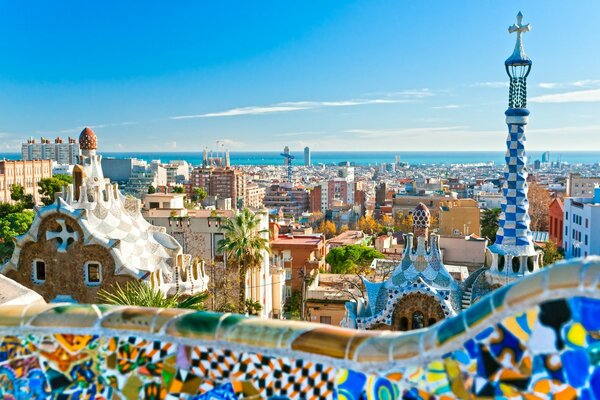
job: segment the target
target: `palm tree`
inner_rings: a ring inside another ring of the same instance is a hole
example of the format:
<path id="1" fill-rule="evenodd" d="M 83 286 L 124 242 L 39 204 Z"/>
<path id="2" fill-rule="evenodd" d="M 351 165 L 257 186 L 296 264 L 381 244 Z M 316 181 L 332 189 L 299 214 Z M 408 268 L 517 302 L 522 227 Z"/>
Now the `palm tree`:
<path id="1" fill-rule="evenodd" d="M 223 252 L 228 256 L 228 260 L 238 267 L 239 281 L 239 307 L 240 313 L 245 313 L 246 295 L 246 277 L 248 271 L 260 266 L 265 253 L 269 251 L 269 240 L 263 236 L 269 230 L 260 230 L 260 217 L 255 214 L 247 208 L 241 211 L 234 217 L 226 220 L 222 223 L 221 228 L 224 234 L 224 238 L 218 242 L 218 247 L 219 251 Z"/>
<path id="2" fill-rule="evenodd" d="M 117 283 L 113 287 L 112 291 L 101 289 L 97 295 L 100 300 L 106 304 L 119 305 L 125 305 L 160 308 L 181 308 L 199 310 L 205 310 L 204 303 L 208 296 L 204 291 L 187 297 L 183 297 L 179 294 L 169 296 L 165 295 L 163 291 L 145 282 L 136 280 L 125 283 L 124 287 Z"/>

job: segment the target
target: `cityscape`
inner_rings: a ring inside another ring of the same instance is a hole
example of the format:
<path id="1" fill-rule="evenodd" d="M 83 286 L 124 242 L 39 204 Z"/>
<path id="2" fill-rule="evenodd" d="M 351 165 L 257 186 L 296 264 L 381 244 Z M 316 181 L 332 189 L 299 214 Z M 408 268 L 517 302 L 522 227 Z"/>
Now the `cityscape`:
<path id="1" fill-rule="evenodd" d="M 99 106 L 97 115 L 72 103 L 81 115 L 78 128 L 48 128 L 71 118 L 67 111 L 43 124 L 44 110 L 26 119 L 9 107 L 0 121 L 0 240 L 0 396 L 4 399 L 317 399 L 600 398 L 600 149 L 595 122 L 600 81 L 592 75 L 555 84 L 555 70 L 539 64 L 549 63 L 548 46 L 538 35 L 551 35 L 553 18 L 541 15 L 542 2 L 525 14 L 512 4 L 476 7 L 486 31 L 498 29 L 488 43 L 473 39 L 470 46 L 482 46 L 471 66 L 492 75 L 491 81 L 463 84 L 464 91 L 486 89 L 479 94 L 459 95 L 435 85 L 445 74 L 428 68 L 432 87 L 383 93 L 378 89 L 340 101 L 278 100 L 256 93 L 257 106 L 235 106 L 217 96 L 212 110 L 192 111 L 203 106 L 182 92 L 181 113 L 167 117 L 151 108 L 153 100 L 139 98 L 151 119 L 144 122 L 121 100 Z M 274 15 L 293 25 L 278 4 L 264 20 L 266 33 L 295 33 L 290 43 L 247 49 L 273 62 L 274 52 L 283 60 L 308 41 L 319 63 L 326 58 L 308 37 L 317 29 L 325 46 L 338 43 L 333 21 L 358 21 L 375 12 L 382 17 L 380 31 L 370 26 L 365 35 L 384 41 L 385 14 L 401 10 L 430 12 L 436 22 L 449 6 L 351 4 L 343 11 L 306 5 L 285 10 L 317 15 L 322 26 L 307 28 L 272 26 Z M 388 76 L 387 68 L 398 68 L 396 55 L 384 57 L 388 44 L 372 44 L 375 62 L 349 68 L 348 73 Z M 225 53 L 202 43 L 214 60 L 201 69 L 218 80 L 227 71 Z M 89 83 L 81 71 L 59 72 L 51 61 L 39 84 L 57 73 L 64 86 Z M 187 12 L 201 10 L 222 23 L 220 6 L 188 5 Z M 99 82 L 120 71 L 109 65 L 88 71 Z M 123 119 L 132 112 L 129 122 L 95 123 L 108 112 Z M 26 69 L 20 79 L 8 64 L 7 81 L 28 82 Z M 447 80 L 460 73 L 478 75 L 469 68 L 455 70 L 449 66 Z M 253 34 L 266 43 L 273 40 L 252 23 Z M 83 37 L 105 52 L 94 32 Z M 415 126 L 425 106 L 432 118 Z M 138 90 L 134 81 L 121 81 L 122 89 Z M 358 37 L 349 40 L 348 47 L 365 46 Z M 130 43 L 108 51 L 116 58 Z M 184 66 L 163 64 L 185 76 Z M 290 94 L 300 89 L 290 74 Z M 141 36 L 159 41 L 150 28 Z M 122 62 L 122 71 L 142 68 Z M 5 84 L 16 95 L 20 84 Z M 165 88 L 165 103 L 175 101 Z M 177 35 L 189 28 L 172 26 Z M 437 48 L 451 63 L 451 53 Z M 158 13 L 154 3 L 145 12 Z M 59 26 L 50 36 L 64 34 Z M 98 101 L 108 94 L 98 89 Z M 263 90 L 279 93 L 274 85 Z"/>

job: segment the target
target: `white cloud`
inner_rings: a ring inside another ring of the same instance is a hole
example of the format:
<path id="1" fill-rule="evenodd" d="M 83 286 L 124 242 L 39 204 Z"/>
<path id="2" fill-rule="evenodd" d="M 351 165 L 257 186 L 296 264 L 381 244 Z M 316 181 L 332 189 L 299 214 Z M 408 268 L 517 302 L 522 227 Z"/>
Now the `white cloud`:
<path id="1" fill-rule="evenodd" d="M 592 89 L 588 90 L 570 91 L 561 93 L 551 94 L 534 97 L 529 100 L 530 102 L 539 103 L 563 103 L 586 102 L 600 102 L 600 89 Z"/>
<path id="2" fill-rule="evenodd" d="M 600 86 L 600 80 L 586 79 L 588 80 L 581 80 L 570 82 L 543 82 L 539 83 L 538 87 L 545 89 L 573 88 L 595 88 Z"/>
<path id="3" fill-rule="evenodd" d="M 258 106 L 240 107 L 218 112 L 189 115 L 173 116 L 169 118 L 173 120 L 220 117 L 228 117 L 246 115 L 256 115 L 285 112 L 336 107 L 343 107 L 369 105 L 390 104 L 410 102 L 414 100 L 407 98 L 379 98 L 375 99 L 356 99 L 336 101 L 311 101 L 283 102 L 265 106 Z M 423 94 L 416 94 L 412 97 L 417 98 Z"/>
<path id="4" fill-rule="evenodd" d="M 275 137 L 290 137 L 314 135 L 318 135 L 322 134 L 322 132 L 316 131 L 302 131 L 300 132 L 290 132 L 275 134 L 272 135 Z"/>
<path id="5" fill-rule="evenodd" d="M 177 147 L 177 143 L 176 141 L 172 141 L 170 145 L 170 146 L 172 149 L 176 149 Z"/>
<path id="6" fill-rule="evenodd" d="M 506 81 L 487 81 L 485 82 L 478 82 L 471 85 L 473 87 L 496 88 L 505 88 L 509 86 L 508 82 Z"/>
<path id="7" fill-rule="evenodd" d="M 236 108 L 220 112 L 202 114 L 174 116 L 169 118 L 173 120 L 202 118 L 217 117 L 225 117 L 245 115 L 255 115 L 302 110 L 308 109 L 310 107 L 272 106 L 263 107 L 256 106 L 252 107 Z"/>
<path id="8" fill-rule="evenodd" d="M 380 97 L 403 98 L 411 98 L 420 99 L 434 96 L 436 94 L 428 88 L 423 88 L 421 89 L 415 89 L 399 91 L 383 92 L 373 92 L 364 94 L 364 96 L 376 96 Z"/>
<path id="9" fill-rule="evenodd" d="M 384 138 L 402 136 L 411 136 L 424 135 L 443 132 L 464 130 L 468 129 L 468 126 L 449 126 L 445 127 L 436 127 L 414 128 L 388 129 L 351 129 L 344 132 L 353 134 L 360 138 L 366 138 L 370 139 L 379 138 Z"/>
<path id="10" fill-rule="evenodd" d="M 449 105 L 439 106 L 430 107 L 433 109 L 456 109 L 460 108 L 460 105 L 452 104 Z"/>

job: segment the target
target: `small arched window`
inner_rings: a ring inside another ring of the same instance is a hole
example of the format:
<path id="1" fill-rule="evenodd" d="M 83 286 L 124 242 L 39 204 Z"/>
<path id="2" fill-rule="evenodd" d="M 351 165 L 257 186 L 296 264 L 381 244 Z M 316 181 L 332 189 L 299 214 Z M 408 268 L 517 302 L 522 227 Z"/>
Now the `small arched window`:
<path id="1" fill-rule="evenodd" d="M 505 266 L 505 257 L 507 256 L 502 255 L 498 255 L 498 269 L 501 273 L 502 272 Z"/>
<path id="2" fill-rule="evenodd" d="M 403 316 L 400 320 L 400 330 L 403 331 L 407 331 L 408 329 L 408 318 L 404 317 Z"/>
<path id="3" fill-rule="evenodd" d="M 415 311 L 412 316 L 412 329 L 420 329 L 425 327 L 425 318 L 422 312 L 418 311 Z"/>
<path id="4" fill-rule="evenodd" d="M 529 256 L 527 259 L 527 267 L 529 272 L 533 272 L 535 267 L 536 256 Z"/>
<path id="5" fill-rule="evenodd" d="M 32 278 L 33 282 L 37 284 L 41 284 L 45 283 L 46 279 L 46 265 L 44 261 L 39 259 L 35 259 L 32 263 Z"/>
<path id="6" fill-rule="evenodd" d="M 520 257 L 515 256 L 513 257 L 512 258 L 512 269 L 514 273 L 518 273 L 520 270 Z"/>
<path id="7" fill-rule="evenodd" d="M 101 284 L 102 278 L 102 267 L 99 262 L 91 261 L 87 261 L 84 266 L 85 280 L 85 284 L 89 286 L 97 286 Z"/>

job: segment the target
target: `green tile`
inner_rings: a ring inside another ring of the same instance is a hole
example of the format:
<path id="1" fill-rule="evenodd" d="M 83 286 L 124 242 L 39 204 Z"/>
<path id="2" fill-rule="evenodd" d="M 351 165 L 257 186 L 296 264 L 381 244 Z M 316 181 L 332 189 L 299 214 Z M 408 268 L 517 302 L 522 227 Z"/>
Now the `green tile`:
<path id="1" fill-rule="evenodd" d="M 465 330 L 464 323 L 463 325 L 462 315 L 459 315 L 449 319 L 447 319 L 441 324 L 437 330 L 437 336 L 438 346 L 443 344 L 450 339 L 464 332 Z"/>
<path id="2" fill-rule="evenodd" d="M 465 317 L 467 325 L 470 327 L 481 321 L 486 317 L 491 314 L 493 310 L 490 302 L 488 297 L 484 297 L 483 299 L 470 306 L 465 312 L 466 313 Z"/>

